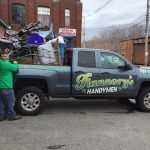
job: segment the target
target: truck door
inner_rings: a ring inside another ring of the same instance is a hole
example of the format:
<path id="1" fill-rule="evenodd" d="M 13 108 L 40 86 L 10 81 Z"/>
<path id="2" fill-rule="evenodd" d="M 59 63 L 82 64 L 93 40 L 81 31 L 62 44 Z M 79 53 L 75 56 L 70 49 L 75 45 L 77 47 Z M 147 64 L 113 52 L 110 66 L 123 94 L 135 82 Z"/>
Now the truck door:
<path id="1" fill-rule="evenodd" d="M 100 92 L 102 96 L 113 96 L 117 97 L 118 96 L 131 97 L 134 93 L 136 88 L 137 74 L 133 67 L 130 64 L 119 55 L 115 54 L 117 53 L 105 52 L 99 52 L 99 56 L 98 54 L 99 60 L 100 73 L 99 76 L 99 92 Z M 128 65 L 126 64 L 128 63 Z"/>
<path id="2" fill-rule="evenodd" d="M 83 96 L 89 96 L 88 92 L 88 88 L 91 80 L 98 80 L 99 78 L 99 72 L 98 61 L 96 56 L 98 55 L 98 51 L 94 50 L 89 50 L 85 49 L 81 50 L 75 49 L 73 54 L 72 75 L 72 94 L 74 97 Z M 92 95 L 90 94 L 90 96 L 94 96 Z"/>

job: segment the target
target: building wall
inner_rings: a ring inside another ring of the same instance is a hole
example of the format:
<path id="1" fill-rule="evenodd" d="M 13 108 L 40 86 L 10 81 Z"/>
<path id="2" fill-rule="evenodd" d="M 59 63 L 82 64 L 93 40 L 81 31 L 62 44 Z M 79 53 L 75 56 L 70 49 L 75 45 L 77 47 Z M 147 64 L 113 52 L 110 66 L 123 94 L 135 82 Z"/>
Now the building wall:
<path id="1" fill-rule="evenodd" d="M 32 22 L 36 22 L 37 20 L 37 7 L 39 6 L 43 6 L 50 7 L 51 11 L 51 21 L 53 22 L 54 26 L 54 32 L 58 34 L 59 28 L 64 28 L 65 26 L 65 9 L 70 9 L 71 13 L 71 23 L 70 28 L 77 29 L 77 35 L 73 40 L 73 47 L 81 47 L 81 35 L 82 17 L 82 2 L 81 4 L 80 0 L 1 0 L 0 3 L 1 12 L 0 13 L 0 17 L 6 21 L 10 25 L 15 29 L 19 29 L 20 27 L 19 25 L 13 24 L 12 19 L 11 7 L 13 3 L 23 4 L 25 5 L 26 15 L 25 23 L 28 24 Z"/>
<path id="2" fill-rule="evenodd" d="M 131 62 L 132 62 L 133 55 L 132 57 L 133 53 L 133 41 L 131 40 L 127 41 L 121 41 L 120 44 L 120 50 L 121 54 Z"/>
<path id="3" fill-rule="evenodd" d="M 0 24 L 0 38 L 3 38 L 4 36 L 5 30 Z"/>
<path id="4" fill-rule="evenodd" d="M 138 39 L 134 39 L 123 41 L 120 42 L 120 53 L 132 63 L 141 65 L 145 65 L 144 64 L 145 55 L 144 57 L 145 52 L 145 40 L 144 38 L 140 38 Z M 149 53 L 148 58 L 148 65 L 150 65 L 150 37 L 149 39 L 149 44 L 148 48 L 149 46 L 148 53 Z"/>

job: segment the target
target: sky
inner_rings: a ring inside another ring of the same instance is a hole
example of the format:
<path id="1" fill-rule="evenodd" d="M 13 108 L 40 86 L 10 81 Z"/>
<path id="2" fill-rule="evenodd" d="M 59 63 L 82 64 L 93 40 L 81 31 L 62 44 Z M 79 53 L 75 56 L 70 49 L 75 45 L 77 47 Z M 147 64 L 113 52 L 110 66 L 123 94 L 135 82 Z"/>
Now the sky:
<path id="1" fill-rule="evenodd" d="M 141 21 L 145 22 L 144 17 L 145 19 L 146 11 L 147 0 L 81 0 L 81 1 L 83 4 L 83 27 L 85 27 L 85 39 L 87 40 L 98 34 L 100 31 L 106 29 L 106 27 L 110 27 L 111 26 L 127 24 L 134 23 L 138 23 Z M 85 24 L 84 26 L 84 22 L 85 20 Z"/>

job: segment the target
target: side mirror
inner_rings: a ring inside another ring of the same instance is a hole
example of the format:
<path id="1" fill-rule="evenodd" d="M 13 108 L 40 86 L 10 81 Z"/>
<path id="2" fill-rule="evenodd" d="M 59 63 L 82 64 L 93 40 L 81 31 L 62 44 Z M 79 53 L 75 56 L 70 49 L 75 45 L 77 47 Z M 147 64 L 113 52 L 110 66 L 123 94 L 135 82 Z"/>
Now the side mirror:
<path id="1" fill-rule="evenodd" d="M 126 71 L 127 70 L 131 70 L 131 68 L 130 64 L 126 63 L 125 66 Z"/>
<path id="2" fill-rule="evenodd" d="M 124 63 L 126 64 L 122 66 L 118 66 L 119 69 L 130 70 L 131 70 L 131 68 L 130 64 Z"/>

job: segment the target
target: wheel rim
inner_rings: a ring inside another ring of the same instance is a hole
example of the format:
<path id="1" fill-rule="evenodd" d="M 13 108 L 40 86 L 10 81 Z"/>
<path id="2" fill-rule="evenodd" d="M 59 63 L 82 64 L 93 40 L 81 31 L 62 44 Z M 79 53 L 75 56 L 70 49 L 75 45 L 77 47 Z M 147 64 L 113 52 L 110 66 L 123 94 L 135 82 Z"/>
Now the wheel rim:
<path id="1" fill-rule="evenodd" d="M 148 108 L 150 108 L 150 93 L 149 93 L 145 95 L 144 100 L 144 105 Z"/>
<path id="2" fill-rule="evenodd" d="M 38 95 L 34 93 L 28 93 L 24 95 L 21 99 L 21 104 L 22 108 L 26 110 L 27 111 L 33 111 L 35 110 L 39 107 L 40 103 L 40 99 Z"/>

